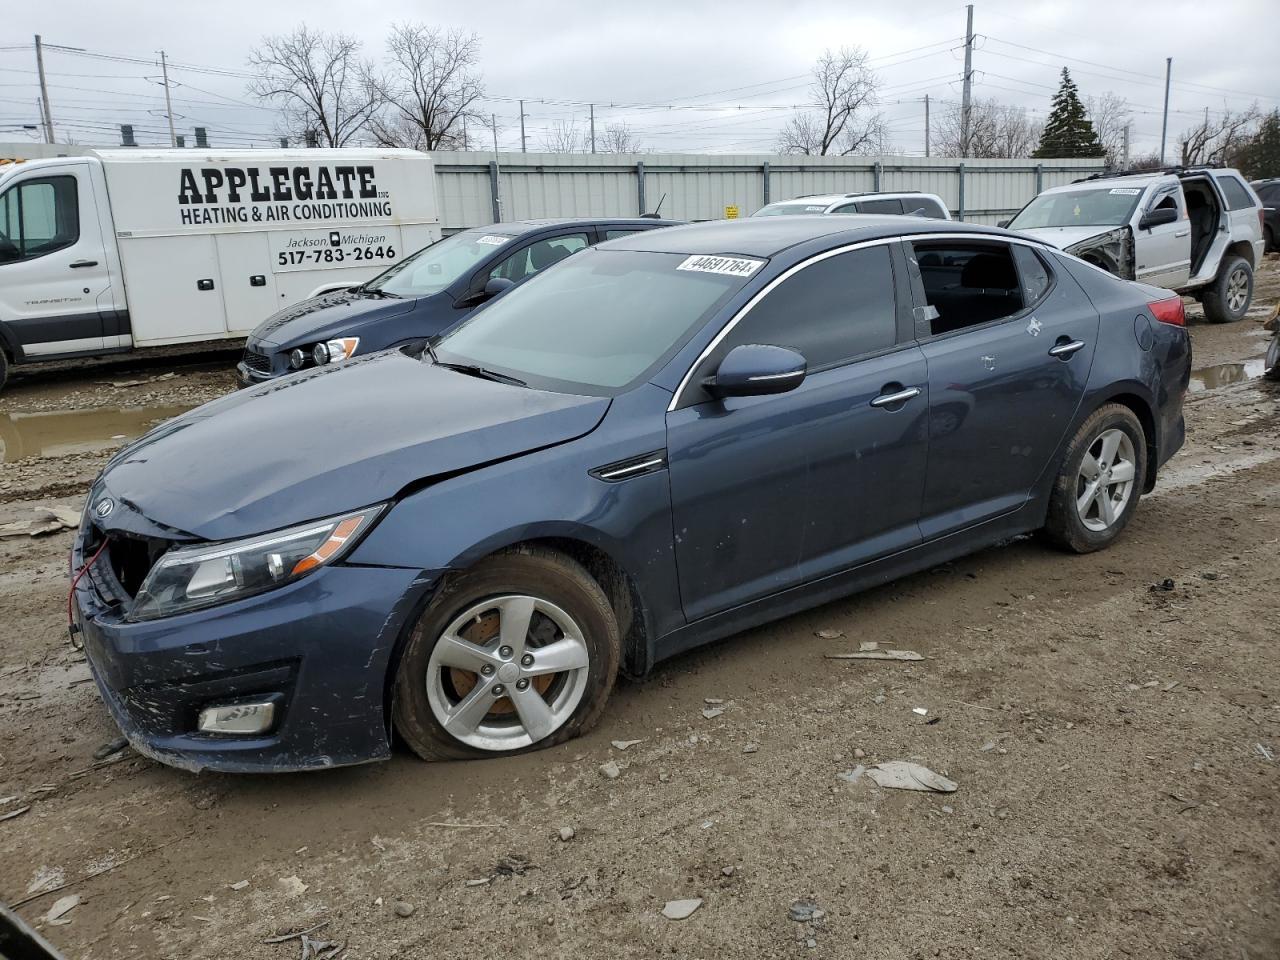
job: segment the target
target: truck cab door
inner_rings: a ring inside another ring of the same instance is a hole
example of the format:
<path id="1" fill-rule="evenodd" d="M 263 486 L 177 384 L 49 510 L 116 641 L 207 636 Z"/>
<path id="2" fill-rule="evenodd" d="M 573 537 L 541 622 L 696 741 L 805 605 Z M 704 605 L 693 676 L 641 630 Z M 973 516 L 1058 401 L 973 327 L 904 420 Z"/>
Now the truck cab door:
<path id="1" fill-rule="evenodd" d="M 0 196 L 0 322 L 4 339 L 22 360 L 103 350 L 104 344 L 103 320 L 98 301 L 111 287 L 108 258 L 98 217 L 98 206 L 89 163 L 78 163 L 31 170 L 29 175 L 11 181 Z"/>
<path id="2" fill-rule="evenodd" d="M 1183 288 L 1189 281 L 1191 269 L 1191 226 L 1182 189 L 1179 182 L 1159 183 L 1139 209 L 1134 233 L 1135 239 L 1135 280 L 1171 289 Z M 1174 209 L 1178 218 L 1172 222 L 1142 227 L 1143 218 L 1156 210 Z"/>

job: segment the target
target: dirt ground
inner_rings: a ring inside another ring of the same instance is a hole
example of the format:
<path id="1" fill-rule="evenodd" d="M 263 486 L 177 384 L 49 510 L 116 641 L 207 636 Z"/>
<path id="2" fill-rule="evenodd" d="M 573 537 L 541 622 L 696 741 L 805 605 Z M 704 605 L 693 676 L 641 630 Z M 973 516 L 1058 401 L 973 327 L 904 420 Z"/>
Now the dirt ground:
<path id="1" fill-rule="evenodd" d="M 662 665 L 642 683 L 621 683 L 598 729 L 583 739 L 527 757 L 425 765 L 401 750 L 390 762 L 317 774 L 271 777 L 187 775 L 125 751 L 96 762 L 93 751 L 118 735 L 65 632 L 69 532 L 0 541 L 0 895 L 72 958 L 290 958 L 307 955 L 298 939 L 267 944 L 272 935 L 325 924 L 310 937 L 343 944 L 348 958 L 628 957 L 1111 958 L 1266 960 L 1280 956 L 1280 655 L 1280 390 L 1257 379 L 1266 340 L 1259 321 L 1280 295 L 1280 262 L 1260 272 L 1257 305 L 1248 319 L 1221 327 L 1191 319 L 1198 373 L 1187 407 L 1189 440 L 1113 549 L 1072 558 L 1028 538 L 753 631 Z M 73 506 L 112 448 L 153 420 L 232 389 L 230 355 L 182 363 L 162 358 L 17 379 L 0 398 L 0 524 L 41 503 Z M 838 774 L 886 760 L 915 760 L 959 783 L 951 795 L 892 791 Z M 868 640 L 921 652 L 924 661 L 895 663 L 824 660 Z M 664 902 L 702 898 L 688 920 L 664 919 Z M 82 898 L 59 925 L 42 919 L 61 896 Z M 820 909 L 807 923 L 789 918 L 799 899 Z M 725 701 L 721 715 L 704 718 L 708 699 Z M 622 770 L 612 781 L 598 771 L 610 759 Z"/>

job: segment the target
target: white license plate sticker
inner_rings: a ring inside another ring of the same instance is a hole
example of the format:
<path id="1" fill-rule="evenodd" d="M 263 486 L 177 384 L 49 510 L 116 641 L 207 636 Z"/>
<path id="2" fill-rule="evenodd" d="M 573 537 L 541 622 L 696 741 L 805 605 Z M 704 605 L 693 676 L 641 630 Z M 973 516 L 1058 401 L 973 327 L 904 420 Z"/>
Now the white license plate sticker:
<path id="1" fill-rule="evenodd" d="M 761 267 L 765 261 L 751 258 L 731 257 L 712 255 L 691 255 L 676 268 L 680 270 L 711 273 L 741 277 L 749 277 Z"/>
<path id="2" fill-rule="evenodd" d="M 1122 195 L 1135 196 L 1141 194 L 1142 190 L 1141 188 L 1112 188 L 1109 192 L 1113 195 Z"/>
<path id="3" fill-rule="evenodd" d="M 481 244 L 498 246 L 504 244 L 509 241 L 509 237 L 498 235 L 483 235 L 477 239 L 477 243 Z"/>

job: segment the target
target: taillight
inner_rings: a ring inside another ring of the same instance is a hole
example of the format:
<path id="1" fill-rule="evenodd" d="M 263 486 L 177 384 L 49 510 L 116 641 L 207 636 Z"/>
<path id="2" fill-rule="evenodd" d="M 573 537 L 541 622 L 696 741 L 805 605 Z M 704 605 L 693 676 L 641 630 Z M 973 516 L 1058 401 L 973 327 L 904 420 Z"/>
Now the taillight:
<path id="1" fill-rule="evenodd" d="M 1185 313 L 1183 301 L 1178 295 L 1170 298 L 1148 303 L 1148 307 L 1159 322 L 1180 326 L 1185 326 Z"/>
<path id="2" fill-rule="evenodd" d="M 1265 209 L 1260 207 L 1257 210 L 1259 222 L 1259 228 L 1265 237 Z"/>

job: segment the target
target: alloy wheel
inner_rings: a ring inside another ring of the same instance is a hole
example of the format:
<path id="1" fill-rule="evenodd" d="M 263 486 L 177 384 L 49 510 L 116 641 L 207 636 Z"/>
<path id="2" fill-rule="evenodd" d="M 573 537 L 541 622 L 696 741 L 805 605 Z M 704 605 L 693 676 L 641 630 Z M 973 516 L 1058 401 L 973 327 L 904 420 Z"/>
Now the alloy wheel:
<path id="1" fill-rule="evenodd" d="M 523 595 L 507 595 L 477 602 L 454 619 L 445 629 L 432 649 L 426 673 L 426 689 L 429 706 L 441 727 L 460 742 L 482 750 L 503 751 L 527 747 L 551 735 L 568 721 L 583 698 L 588 679 L 590 655 L 581 627 L 563 609 L 541 598 Z"/>
<path id="2" fill-rule="evenodd" d="M 1228 279 L 1227 298 L 1227 304 L 1229 311 L 1233 314 L 1241 313 L 1247 305 L 1249 293 L 1248 273 L 1241 267 L 1232 272 Z"/>
<path id="3" fill-rule="evenodd" d="M 1132 441 L 1126 432 L 1113 428 L 1102 432 L 1089 447 L 1081 461 L 1076 488 L 1076 506 L 1080 519 L 1086 528 L 1095 532 L 1106 532 L 1124 512 L 1132 496 L 1136 473 L 1136 458 Z"/>

